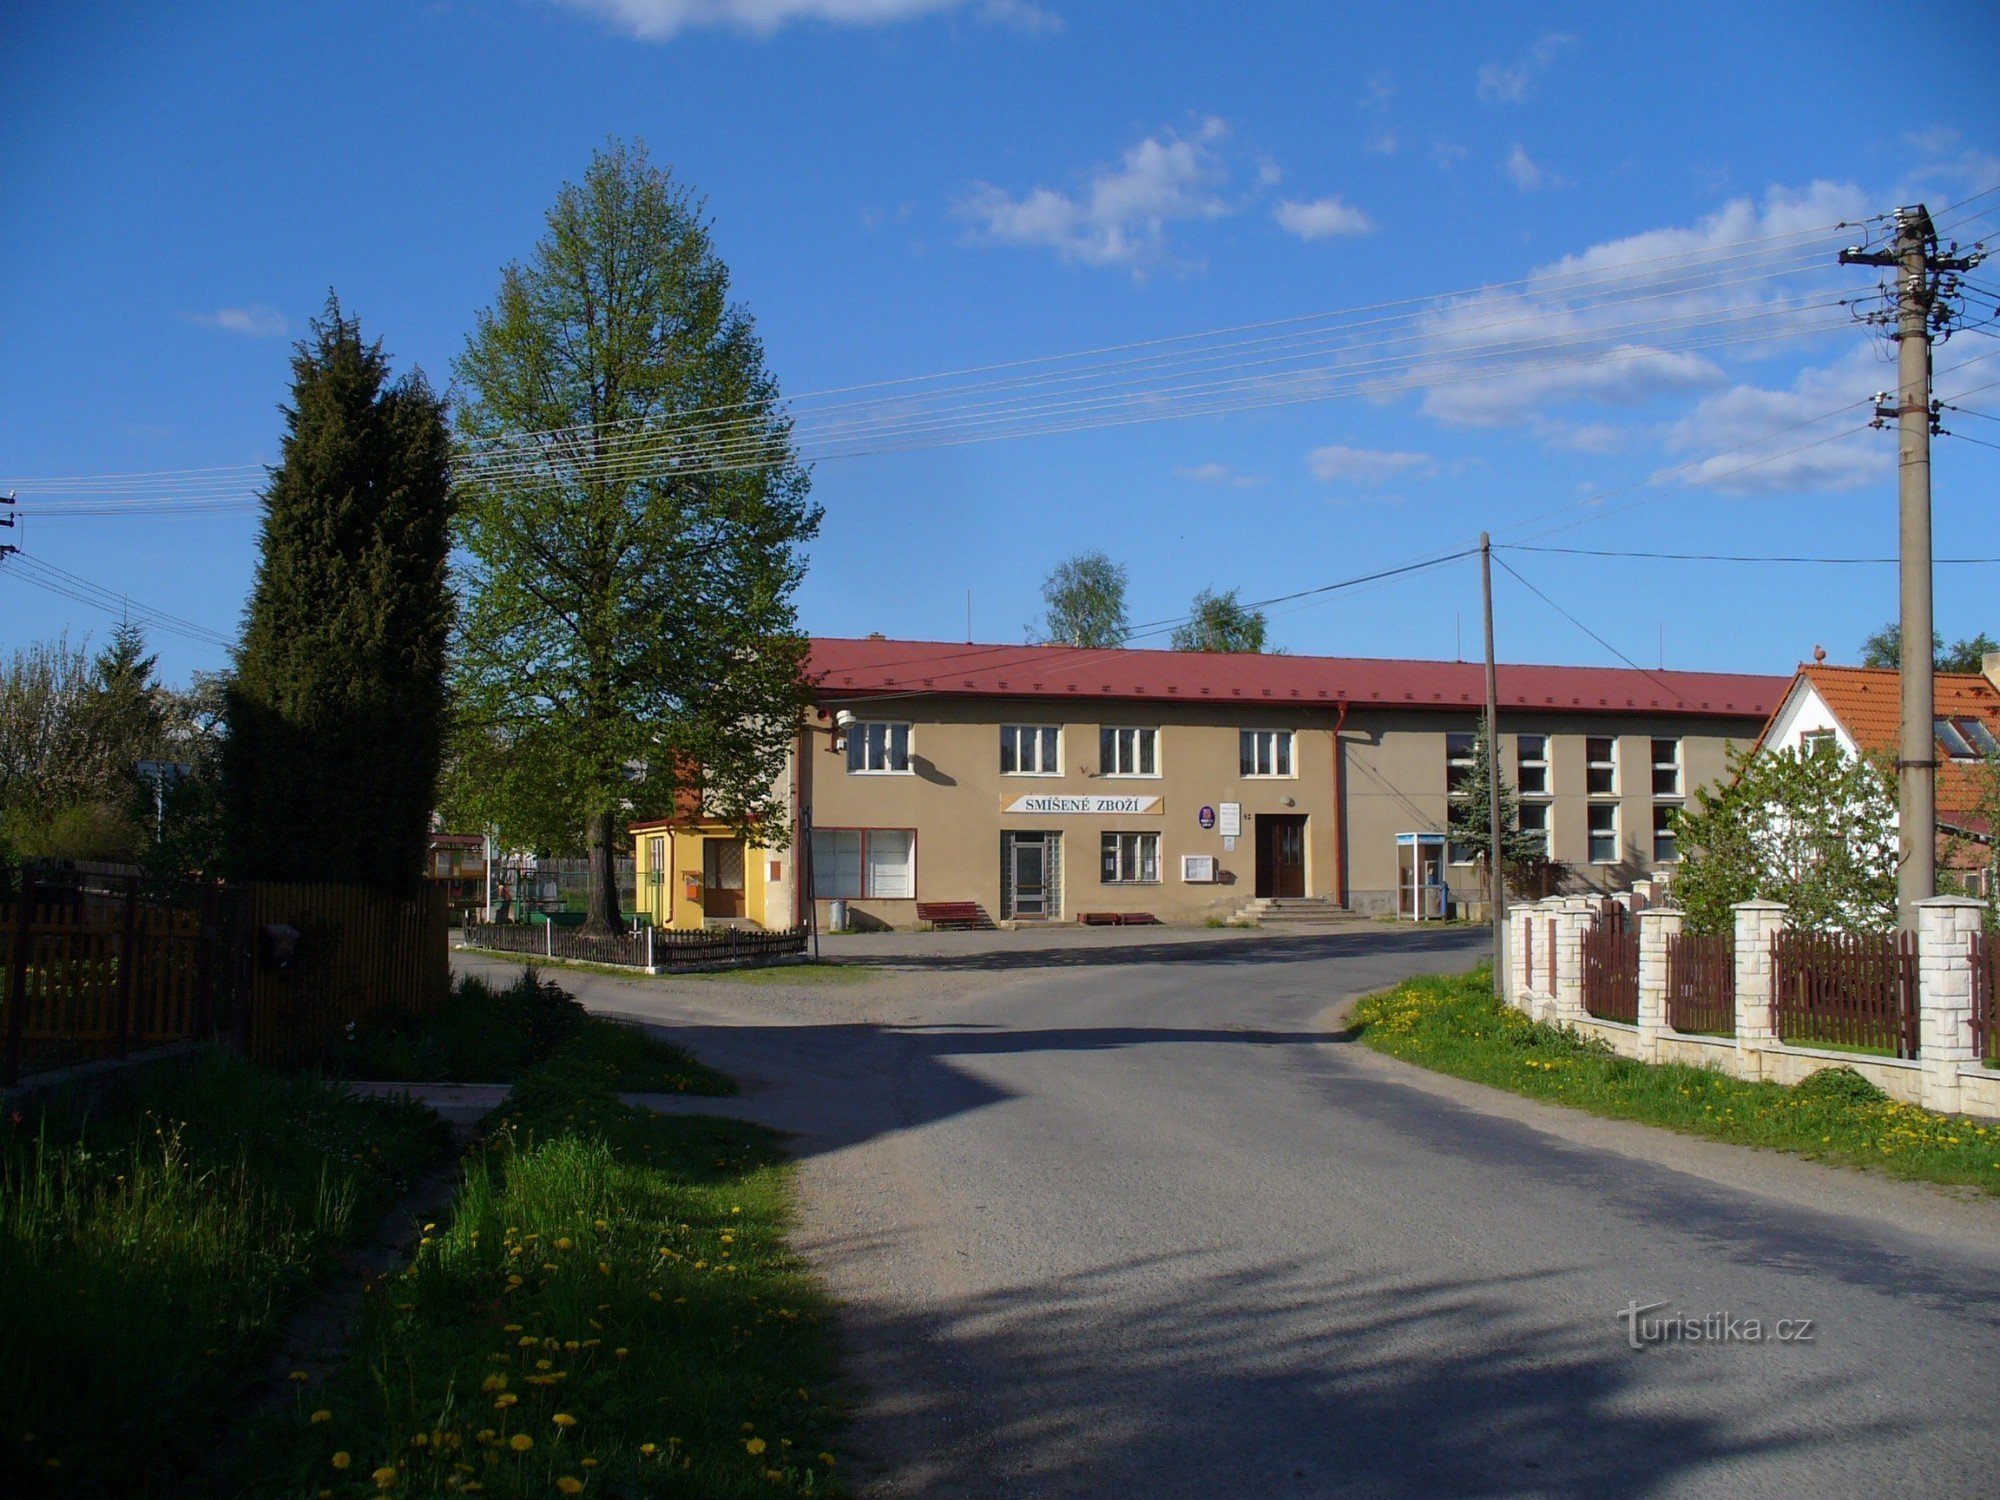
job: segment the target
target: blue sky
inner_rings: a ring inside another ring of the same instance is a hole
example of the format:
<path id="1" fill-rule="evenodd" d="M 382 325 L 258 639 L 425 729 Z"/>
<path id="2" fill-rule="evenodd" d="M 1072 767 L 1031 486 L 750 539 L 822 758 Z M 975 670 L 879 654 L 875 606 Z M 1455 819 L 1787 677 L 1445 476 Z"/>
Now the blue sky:
<path id="1" fill-rule="evenodd" d="M 528 254 L 554 192 L 607 136 L 638 137 L 706 196 L 716 238 L 786 392 L 800 393 L 1475 289 L 1590 255 L 1612 260 L 1812 226 L 1921 199 L 1938 208 L 2000 183 L 2000 15 L 1988 4 L 1590 7 L 1116 5 L 1066 0 L 457 0 L 433 5 L 10 5 L 0 26 L 0 475 L 21 485 L 24 547 L 50 564 L 226 634 L 234 630 L 255 557 L 252 513 L 67 516 L 22 479 L 249 464 L 274 457 L 289 349 L 331 286 L 395 355 L 441 382 L 504 262 Z M 1842 330 L 1569 372 L 839 460 L 815 472 L 827 520 L 800 603 L 809 630 L 963 639 L 968 589 L 979 640 L 1021 639 L 1045 571 L 1069 551 L 1099 546 L 1129 566 L 1134 619 L 1171 618 L 1204 585 L 1274 597 L 1496 535 L 1602 549 L 1875 555 L 1894 550 L 1893 440 L 1873 432 L 1776 459 L 1760 438 L 1892 382 L 1866 332 Z M 1821 642 L 1840 660 L 1896 609 L 1892 568 L 1757 568 L 1513 553 L 1509 562 L 1627 656 L 1671 666 L 1784 672 Z M 1477 571 L 1467 562 L 1275 614 L 1275 640 L 1295 651 L 1444 657 L 1477 651 Z M 1936 447 L 1939 554 L 2000 555 L 1992 508 L 2000 452 L 1945 438 Z M 1497 594 L 1503 658 L 1608 663 L 1607 651 L 1503 573 Z M 0 564 L 0 644 L 105 632 L 109 616 L 10 579 Z M 2000 630 L 1993 566 L 1940 568 L 1937 619 L 1948 636 Z M 223 664 L 221 648 L 157 635 L 168 676 Z M 1966 332 L 1939 351 L 1940 367 L 2000 350 L 2000 338 Z M 1757 470 L 1669 469 L 1748 442 Z M 1819 285 L 1866 290 L 1868 273 L 1830 269 Z M 2000 379 L 1997 358 L 1940 389 Z M 2000 422 L 1963 418 L 1967 435 L 2000 441 Z M 1967 401 L 2000 414 L 2000 387 Z"/>

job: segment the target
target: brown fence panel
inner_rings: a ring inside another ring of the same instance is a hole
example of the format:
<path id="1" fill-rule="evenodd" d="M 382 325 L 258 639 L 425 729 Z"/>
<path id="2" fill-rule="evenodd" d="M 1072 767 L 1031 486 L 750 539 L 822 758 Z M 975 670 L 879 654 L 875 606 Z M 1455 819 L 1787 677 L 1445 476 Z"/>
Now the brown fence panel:
<path id="1" fill-rule="evenodd" d="M 312 1059 L 350 1024 L 387 1009 L 422 1014 L 442 1006 L 449 990 L 448 911 L 444 890 L 428 885 L 414 898 L 399 900 L 362 887 L 308 884 L 258 884 L 247 887 L 253 928 L 290 927 L 299 933 L 294 959 L 282 969 L 260 955 L 250 984 L 247 1049 L 259 1061 L 288 1065 Z"/>
<path id="2" fill-rule="evenodd" d="M 1975 932 L 1970 940 L 1973 979 L 1972 1038 L 1976 1056 L 1989 1063 L 2000 1061 L 2000 944 L 1990 932 Z"/>
<path id="3" fill-rule="evenodd" d="M 1733 937 L 1728 934 L 1705 935 L 1682 933 L 1670 936 L 1667 943 L 1667 1023 L 1673 1030 L 1690 1033 L 1733 1034 L 1735 1027 L 1735 970 Z"/>
<path id="4" fill-rule="evenodd" d="M 1582 986 L 1584 1010 L 1600 1019 L 1636 1024 L 1638 1016 L 1638 934 L 1627 930 L 1622 908 L 1606 912 L 1584 932 L 1582 943 Z"/>
<path id="5" fill-rule="evenodd" d="M 1795 1045 L 1864 1048 L 1914 1059 L 1918 1052 L 1918 975 L 1916 939 L 1913 933 L 1860 934 L 1781 932 L 1773 937 L 1774 1024 L 1781 1041 Z"/>

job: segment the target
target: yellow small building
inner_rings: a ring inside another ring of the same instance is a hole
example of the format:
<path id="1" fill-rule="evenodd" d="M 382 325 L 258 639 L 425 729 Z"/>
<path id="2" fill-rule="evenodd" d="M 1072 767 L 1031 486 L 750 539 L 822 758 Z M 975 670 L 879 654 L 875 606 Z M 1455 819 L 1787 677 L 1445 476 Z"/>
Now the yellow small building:
<path id="1" fill-rule="evenodd" d="M 729 926 L 781 930 L 796 925 L 796 887 L 790 851 L 765 849 L 724 824 L 693 822 L 683 817 L 635 823 L 630 828 L 634 846 L 637 914 L 658 928 L 687 931 Z"/>

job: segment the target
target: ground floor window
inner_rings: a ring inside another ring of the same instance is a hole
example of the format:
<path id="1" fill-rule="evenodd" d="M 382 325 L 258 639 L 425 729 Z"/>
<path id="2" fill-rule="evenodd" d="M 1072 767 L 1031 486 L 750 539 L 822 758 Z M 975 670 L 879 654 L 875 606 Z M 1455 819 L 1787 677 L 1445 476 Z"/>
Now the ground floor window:
<path id="1" fill-rule="evenodd" d="M 1102 881 L 1107 884 L 1140 883 L 1157 883 L 1159 879 L 1159 835 L 1155 833 L 1104 833 L 1101 841 Z"/>
<path id="2" fill-rule="evenodd" d="M 1518 825 L 1522 833 L 1534 836 L 1539 845 L 1539 852 L 1546 857 L 1549 852 L 1548 836 L 1550 804 L 1546 802 L 1523 801 L 1519 806 Z"/>
<path id="3" fill-rule="evenodd" d="M 916 831 L 909 829 L 815 829 L 812 835 L 813 893 L 816 898 L 850 898 L 907 899 L 915 896 L 914 852 Z"/>

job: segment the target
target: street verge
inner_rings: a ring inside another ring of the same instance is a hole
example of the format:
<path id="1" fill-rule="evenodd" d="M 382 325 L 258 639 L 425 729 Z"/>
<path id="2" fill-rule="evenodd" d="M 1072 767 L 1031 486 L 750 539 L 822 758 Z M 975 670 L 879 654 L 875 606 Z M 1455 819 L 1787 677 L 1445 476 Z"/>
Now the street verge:
<path id="1" fill-rule="evenodd" d="M 1542 1101 L 1736 1144 L 1790 1152 L 1805 1158 L 1874 1170 L 1898 1177 L 2000 1193 L 2000 1129 L 1889 1100 L 1850 1068 L 1830 1066 L 1795 1086 L 1737 1080 L 1709 1070 L 1678 1064 L 1647 1064 L 1613 1054 L 1607 1047 L 1572 1031 L 1535 1022 L 1493 998 L 1489 971 L 1485 967 L 1466 975 L 1417 978 L 1356 1002 L 1348 1016 L 1357 1038 L 1377 1051 L 1426 1068 Z"/>

